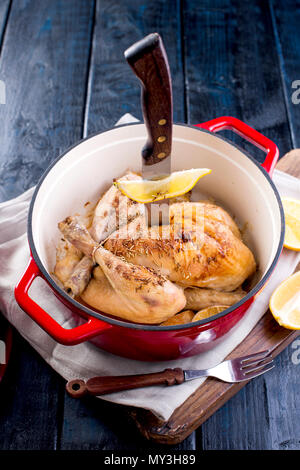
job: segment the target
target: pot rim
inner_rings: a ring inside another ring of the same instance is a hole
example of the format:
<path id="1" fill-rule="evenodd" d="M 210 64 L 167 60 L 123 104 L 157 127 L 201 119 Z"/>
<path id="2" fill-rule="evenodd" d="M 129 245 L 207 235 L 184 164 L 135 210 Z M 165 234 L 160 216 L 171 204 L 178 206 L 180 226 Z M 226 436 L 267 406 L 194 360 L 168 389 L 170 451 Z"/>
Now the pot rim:
<path id="1" fill-rule="evenodd" d="M 68 302 L 86 314 L 113 325 L 137 330 L 156 331 L 171 331 L 182 330 L 194 327 L 207 325 L 233 312 L 253 297 L 263 286 L 273 271 L 281 254 L 283 246 L 285 231 L 285 223 L 283 207 L 280 196 L 276 187 L 268 173 L 259 162 L 254 159 L 249 153 L 227 138 L 208 130 L 184 123 L 174 123 L 174 125 L 191 128 L 197 131 L 211 134 L 216 138 L 224 141 L 231 145 L 240 151 L 258 167 L 265 177 L 270 185 L 277 200 L 280 213 L 281 225 L 281 229 L 280 237 L 276 253 L 269 268 L 260 281 L 238 302 L 219 313 L 209 318 L 209 320 L 205 319 L 180 325 L 165 326 L 131 323 L 124 320 L 119 320 L 91 309 L 83 305 L 71 297 L 58 285 L 45 268 L 41 261 L 36 249 L 33 237 L 32 220 L 34 205 L 39 190 L 48 174 L 55 165 L 59 161 L 71 150 L 85 141 L 103 133 L 116 129 L 128 126 L 142 125 L 142 122 L 134 122 L 114 126 L 114 127 L 106 130 L 94 133 L 82 139 L 69 147 L 53 161 L 43 174 L 37 184 L 30 203 L 27 226 L 28 239 L 32 255 L 41 273 L 50 286 L 61 296 Z"/>

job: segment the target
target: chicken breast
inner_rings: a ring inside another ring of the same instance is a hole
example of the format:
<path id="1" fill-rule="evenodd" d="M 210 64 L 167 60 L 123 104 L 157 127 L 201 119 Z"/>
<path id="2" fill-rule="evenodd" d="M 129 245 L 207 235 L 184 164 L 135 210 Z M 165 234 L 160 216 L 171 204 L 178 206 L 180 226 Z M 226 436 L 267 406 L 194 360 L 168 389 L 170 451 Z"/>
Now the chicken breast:
<path id="1" fill-rule="evenodd" d="M 225 291 L 233 291 L 243 283 L 256 269 L 255 259 L 251 251 L 243 242 L 238 228 L 230 216 L 222 209 L 212 204 L 204 202 L 205 203 L 185 203 L 175 204 L 170 207 L 170 225 L 166 226 L 142 227 L 134 238 L 127 237 L 128 227 L 122 228 L 105 242 L 104 247 L 116 255 L 124 258 L 134 264 L 149 267 L 156 270 L 170 280 L 184 286 L 205 287 Z"/>
<path id="2" fill-rule="evenodd" d="M 99 243 L 116 230 L 122 226 L 128 223 L 136 217 L 144 212 L 144 205 L 136 202 L 123 195 L 119 189 L 114 184 L 103 195 L 96 206 L 90 231 L 92 238 Z M 141 177 L 135 173 L 129 172 L 119 179 L 120 181 L 124 180 L 141 179 Z"/>

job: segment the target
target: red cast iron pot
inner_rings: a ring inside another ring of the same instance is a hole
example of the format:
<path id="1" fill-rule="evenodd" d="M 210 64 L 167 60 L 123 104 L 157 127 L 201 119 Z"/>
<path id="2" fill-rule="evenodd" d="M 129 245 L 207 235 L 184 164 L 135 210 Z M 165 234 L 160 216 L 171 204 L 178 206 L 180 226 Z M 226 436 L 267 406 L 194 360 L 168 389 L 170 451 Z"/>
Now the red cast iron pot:
<path id="1" fill-rule="evenodd" d="M 60 288 L 51 275 L 55 262 L 55 248 L 59 235 L 57 223 L 68 215 L 81 212 L 86 201 L 93 203 L 99 199 L 99 195 L 110 186 L 113 178 L 120 176 L 128 169 L 140 171 L 141 160 L 140 152 L 146 137 L 146 130 L 143 124 L 133 124 L 117 127 L 84 140 L 59 157 L 46 172 L 37 186 L 30 207 L 28 223 L 28 235 L 31 252 L 30 262 L 15 290 L 15 297 L 22 309 L 56 341 L 65 345 L 73 345 L 90 340 L 103 349 L 118 355 L 138 360 L 167 360 L 188 357 L 209 349 L 226 336 L 241 319 L 273 271 L 282 250 L 284 235 L 284 216 L 279 195 L 270 177 L 279 155 L 278 149 L 274 143 L 238 119 L 230 117 L 222 117 L 194 127 L 180 124 L 173 125 L 172 171 L 206 166 L 212 169 L 212 174 L 200 180 L 195 190 L 207 196 L 212 196 L 248 227 L 245 233 L 246 241 L 253 251 L 260 269 L 259 279 L 254 287 L 241 301 L 222 312 L 208 319 L 183 325 L 161 327 L 150 325 L 135 324 L 107 316 L 83 305 L 70 297 Z M 72 311 L 80 323 L 72 329 L 66 329 L 28 295 L 28 291 L 34 279 L 39 276 L 44 279 L 53 290 L 55 295 Z M 226 129 L 231 129 L 267 153 L 263 166 L 259 165 L 253 158 L 227 140 L 213 133 Z"/>

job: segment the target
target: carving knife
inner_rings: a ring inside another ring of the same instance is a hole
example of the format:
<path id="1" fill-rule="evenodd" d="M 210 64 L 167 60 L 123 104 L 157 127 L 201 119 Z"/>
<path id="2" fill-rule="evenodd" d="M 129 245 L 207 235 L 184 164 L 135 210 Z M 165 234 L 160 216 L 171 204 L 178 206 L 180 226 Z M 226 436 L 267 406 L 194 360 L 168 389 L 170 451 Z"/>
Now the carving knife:
<path id="1" fill-rule="evenodd" d="M 172 87 L 170 71 L 166 52 L 161 38 L 158 33 L 152 33 L 134 44 L 126 50 L 124 54 L 126 59 L 136 75 L 141 82 L 142 88 L 141 101 L 144 120 L 147 129 L 148 137 L 145 145 L 142 150 L 142 176 L 146 179 L 158 179 L 166 177 L 171 173 L 171 158 L 173 114 Z M 168 199 L 160 201 L 161 223 L 169 223 Z M 146 205 L 151 206 L 159 202 Z"/>

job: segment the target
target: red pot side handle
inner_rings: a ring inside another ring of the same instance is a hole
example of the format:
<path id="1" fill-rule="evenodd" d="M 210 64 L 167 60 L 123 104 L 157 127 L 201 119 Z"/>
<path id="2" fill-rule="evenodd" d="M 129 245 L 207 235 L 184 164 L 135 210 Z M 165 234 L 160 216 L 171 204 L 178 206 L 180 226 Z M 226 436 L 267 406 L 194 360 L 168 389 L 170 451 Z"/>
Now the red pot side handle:
<path id="1" fill-rule="evenodd" d="M 236 118 L 228 116 L 224 116 L 206 122 L 201 124 L 197 124 L 196 126 L 213 132 L 217 132 L 223 130 L 231 130 L 244 138 L 259 148 L 267 153 L 266 159 L 262 165 L 265 170 L 272 176 L 276 163 L 279 157 L 279 152 L 278 148 L 274 142 L 240 120 Z"/>
<path id="2" fill-rule="evenodd" d="M 32 256 L 24 274 L 15 289 L 15 298 L 20 307 L 43 329 L 55 340 L 60 343 L 66 345 L 73 345 L 81 343 L 94 337 L 112 327 L 111 325 L 102 321 L 92 317 L 85 323 L 70 329 L 64 328 L 58 323 L 32 299 L 29 297 L 28 292 L 30 287 L 36 277 L 43 277 Z"/>

